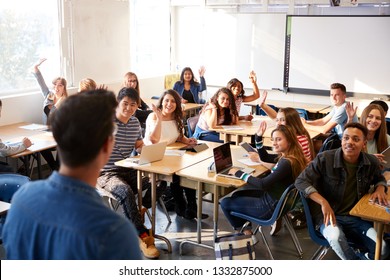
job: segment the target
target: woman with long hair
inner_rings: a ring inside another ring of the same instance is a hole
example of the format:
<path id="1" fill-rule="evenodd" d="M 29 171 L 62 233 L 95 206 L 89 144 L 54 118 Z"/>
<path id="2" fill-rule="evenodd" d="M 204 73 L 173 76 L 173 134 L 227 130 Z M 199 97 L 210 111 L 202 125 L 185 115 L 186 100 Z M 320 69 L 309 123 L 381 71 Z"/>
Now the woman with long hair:
<path id="1" fill-rule="evenodd" d="M 269 154 L 263 146 L 262 140 L 262 136 L 266 128 L 266 122 L 261 122 L 255 137 L 256 145 L 259 155 L 261 159 L 268 162 L 273 161 L 275 165 L 270 174 L 261 178 L 255 177 L 245 173 L 235 168 L 233 168 L 228 172 L 247 182 L 249 184 L 234 192 L 231 196 L 223 198 L 220 203 L 223 211 L 227 219 L 235 230 L 239 230 L 247 221 L 241 218 L 236 217 L 230 214 L 232 211 L 236 211 L 265 219 L 270 218 L 280 197 L 286 188 L 293 183 L 298 175 L 303 171 L 307 164 L 305 157 L 295 135 L 289 127 L 284 125 L 280 125 L 271 132 L 274 154 Z M 251 228 L 247 228 L 244 232 L 246 234 L 252 234 Z"/>
<path id="2" fill-rule="evenodd" d="M 235 101 L 234 97 L 230 89 L 224 87 L 219 89 L 210 100 L 203 107 L 200 113 L 199 120 L 196 126 L 194 134 L 194 138 L 202 140 L 217 142 L 222 142 L 219 139 L 219 134 L 211 129 L 221 125 L 228 125 L 237 124 L 238 120 L 238 113 L 236 108 Z"/>
<path id="3" fill-rule="evenodd" d="M 177 91 L 182 98 L 182 103 L 193 103 L 202 104 L 206 102 L 198 96 L 203 91 L 207 89 L 206 84 L 205 77 L 204 79 L 205 67 L 203 66 L 199 68 L 200 83 L 195 79 L 193 71 L 190 67 L 185 67 L 182 71 L 180 76 L 180 80 L 174 84 L 173 90 Z"/>

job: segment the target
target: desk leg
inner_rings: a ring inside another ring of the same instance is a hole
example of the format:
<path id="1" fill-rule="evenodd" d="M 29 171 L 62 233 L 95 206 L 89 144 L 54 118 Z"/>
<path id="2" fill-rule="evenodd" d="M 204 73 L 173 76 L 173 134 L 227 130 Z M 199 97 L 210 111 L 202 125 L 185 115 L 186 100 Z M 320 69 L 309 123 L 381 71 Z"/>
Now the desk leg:
<path id="1" fill-rule="evenodd" d="M 201 219 L 202 213 L 202 206 L 203 196 L 202 198 L 203 190 L 203 184 L 202 182 L 198 182 L 197 187 L 197 201 L 198 205 L 197 220 L 197 242 L 190 240 L 185 240 L 180 243 L 179 250 L 179 254 L 182 255 L 183 247 L 186 244 L 190 244 L 201 247 L 209 249 L 214 250 L 214 248 L 215 247 L 204 244 L 201 243 L 201 237 L 202 227 L 201 222 L 202 224 L 202 217 Z"/>
<path id="2" fill-rule="evenodd" d="M 214 228 L 214 240 L 217 238 L 218 228 L 219 203 L 219 186 L 215 185 L 214 186 L 214 203 L 213 216 Z"/>
<path id="3" fill-rule="evenodd" d="M 137 171 L 137 179 L 138 195 L 138 203 L 139 211 L 141 214 L 142 206 L 142 186 L 143 188 L 142 183 L 142 171 L 138 170 Z"/>
<path id="4" fill-rule="evenodd" d="M 374 223 L 374 228 L 376 229 L 377 233 L 376 241 L 375 256 L 375 260 L 380 260 L 381 255 L 382 241 L 383 237 L 384 225 L 383 223 L 375 222 Z"/>
<path id="5" fill-rule="evenodd" d="M 38 177 L 40 179 L 42 179 L 41 161 L 41 155 L 38 151 L 38 153 L 35 153 L 36 161 L 37 161 Z"/>
<path id="6" fill-rule="evenodd" d="M 155 173 L 151 173 L 151 188 L 152 188 L 151 192 L 152 212 L 151 226 L 152 232 L 154 237 L 165 242 L 167 245 L 167 249 L 168 253 L 172 253 L 172 246 L 169 240 L 166 238 L 162 236 L 158 235 L 155 234 L 155 227 L 156 207 L 156 196 L 157 180 L 157 176 Z"/>

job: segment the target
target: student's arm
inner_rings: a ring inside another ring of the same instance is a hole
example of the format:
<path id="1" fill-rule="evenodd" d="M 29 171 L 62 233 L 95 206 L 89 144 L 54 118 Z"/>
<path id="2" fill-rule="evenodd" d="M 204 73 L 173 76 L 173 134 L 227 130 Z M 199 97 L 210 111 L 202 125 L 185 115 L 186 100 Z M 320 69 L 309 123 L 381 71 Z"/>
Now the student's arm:
<path id="1" fill-rule="evenodd" d="M 243 99 L 244 102 L 250 102 L 255 100 L 259 98 L 260 96 L 260 92 L 257 84 L 257 80 L 256 73 L 253 71 L 251 71 L 249 75 L 249 79 L 251 80 L 253 88 L 253 94 L 249 96 L 244 96 Z"/>
<path id="2" fill-rule="evenodd" d="M 14 146 L 10 146 L 0 141 L 0 156 L 4 157 L 19 153 L 25 150 L 31 146 L 32 144 L 31 140 L 30 139 L 25 137 L 25 138 L 22 139 L 22 143 L 20 145 Z"/>
<path id="3" fill-rule="evenodd" d="M 266 99 L 268 94 L 266 90 L 265 90 L 259 101 L 259 105 L 264 112 L 272 119 L 276 119 L 277 115 L 277 112 L 271 107 L 265 103 Z"/>
<path id="4" fill-rule="evenodd" d="M 142 139 L 138 140 L 135 142 L 135 150 L 139 153 L 141 152 L 142 148 L 144 145 L 144 143 Z"/>
<path id="5" fill-rule="evenodd" d="M 141 103 L 140 108 L 142 110 L 148 110 L 149 108 L 149 106 L 140 98 Z"/>
<path id="6" fill-rule="evenodd" d="M 324 224 L 327 225 L 330 223 L 333 226 L 337 225 L 336 224 L 336 218 L 333 210 L 326 199 L 317 192 L 312 192 L 308 197 L 315 202 L 321 206 L 321 209 L 323 214 Z"/>
<path id="7" fill-rule="evenodd" d="M 148 138 L 151 143 L 154 144 L 159 142 L 161 137 L 162 129 L 162 115 L 161 110 L 160 110 L 153 104 L 152 103 L 152 108 L 153 112 L 148 115 L 146 122 L 146 127 L 145 138 Z"/>
<path id="8" fill-rule="evenodd" d="M 323 118 L 316 120 L 304 120 L 304 125 L 307 130 L 310 130 L 325 134 L 332 130 L 337 124 L 336 122 L 332 121 L 331 120 L 331 116 L 328 115 Z"/>
<path id="9" fill-rule="evenodd" d="M 42 75 L 38 67 L 47 59 L 44 58 L 42 59 L 40 59 L 33 67 L 33 71 L 32 69 L 33 74 L 37 81 L 41 89 L 41 91 L 44 97 L 46 98 L 50 93 L 50 91 L 46 84 Z"/>
<path id="10" fill-rule="evenodd" d="M 210 103 L 206 105 L 208 107 L 203 111 L 204 117 L 209 128 L 215 128 L 217 125 L 217 109 L 215 105 Z"/>

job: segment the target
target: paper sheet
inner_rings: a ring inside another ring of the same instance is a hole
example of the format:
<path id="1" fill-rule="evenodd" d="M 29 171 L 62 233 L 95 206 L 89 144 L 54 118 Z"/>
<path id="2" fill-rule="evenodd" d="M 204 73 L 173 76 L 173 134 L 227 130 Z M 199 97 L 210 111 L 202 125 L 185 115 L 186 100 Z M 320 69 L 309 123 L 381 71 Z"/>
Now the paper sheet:
<path id="1" fill-rule="evenodd" d="M 184 150 L 166 150 L 165 153 L 166 156 L 182 156 L 184 155 L 186 151 Z"/>
<path id="2" fill-rule="evenodd" d="M 257 166 L 261 164 L 257 162 L 254 162 L 248 158 L 243 158 L 245 159 L 238 159 L 239 162 L 244 164 L 248 166 Z"/>
<path id="3" fill-rule="evenodd" d="M 48 129 L 48 126 L 47 125 L 35 124 L 31 124 L 29 125 L 21 126 L 19 127 L 23 129 L 34 130 L 44 130 Z"/>

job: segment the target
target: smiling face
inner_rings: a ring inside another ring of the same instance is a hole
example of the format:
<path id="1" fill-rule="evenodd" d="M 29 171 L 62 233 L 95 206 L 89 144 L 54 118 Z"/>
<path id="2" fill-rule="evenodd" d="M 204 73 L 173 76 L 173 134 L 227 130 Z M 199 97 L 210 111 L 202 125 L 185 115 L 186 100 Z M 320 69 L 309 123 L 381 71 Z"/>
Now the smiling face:
<path id="1" fill-rule="evenodd" d="M 175 98 L 170 94 L 166 94 L 163 99 L 162 102 L 162 114 L 167 116 L 172 114 L 176 109 L 177 104 L 176 103 Z"/>
<path id="2" fill-rule="evenodd" d="M 229 100 L 229 95 L 225 93 L 221 92 L 218 96 L 217 100 L 220 107 L 225 108 L 229 108 L 230 103 Z"/>
<path id="3" fill-rule="evenodd" d="M 116 117 L 124 123 L 128 123 L 127 122 L 136 111 L 138 107 L 137 101 L 135 100 L 130 99 L 129 97 L 125 96 L 119 103 L 117 108 L 116 111 Z"/>
<path id="4" fill-rule="evenodd" d="M 56 80 L 53 84 L 54 92 L 57 97 L 62 97 L 64 92 L 65 87 L 61 81 L 62 80 Z"/>
<path id="5" fill-rule="evenodd" d="M 288 149 L 290 145 L 285 135 L 285 134 L 280 131 L 277 130 L 272 133 L 271 142 L 272 140 L 273 151 L 277 153 L 285 153 Z"/>
<path id="6" fill-rule="evenodd" d="M 363 133 L 360 129 L 352 127 L 347 127 L 344 131 L 342 139 L 342 144 L 343 156 L 346 161 L 352 163 L 356 163 L 360 154 L 366 143 L 366 140 Z"/>
<path id="7" fill-rule="evenodd" d="M 184 81 L 189 82 L 191 81 L 193 77 L 191 71 L 187 70 L 184 72 L 184 73 L 183 77 Z"/>
<path id="8" fill-rule="evenodd" d="M 129 75 L 125 77 L 124 83 L 125 87 L 132 88 L 136 89 L 137 87 L 137 77 L 133 75 Z"/>
<path id="9" fill-rule="evenodd" d="M 279 125 L 286 125 L 286 120 L 285 113 L 283 112 L 278 112 L 275 121 L 276 119 L 276 124 Z"/>
<path id="10" fill-rule="evenodd" d="M 380 127 L 382 122 L 381 114 L 379 110 L 375 109 L 372 109 L 367 116 L 365 123 L 365 125 L 367 128 L 369 132 L 373 132 L 377 131 Z"/>
<path id="11" fill-rule="evenodd" d="M 242 90 L 242 86 L 240 82 L 237 82 L 233 84 L 230 89 L 232 92 L 235 98 L 236 97 L 240 94 L 241 94 Z"/>
<path id="12" fill-rule="evenodd" d="M 338 89 L 331 89 L 330 92 L 330 97 L 331 103 L 335 106 L 340 106 L 345 102 L 346 96 L 346 95 L 341 89 L 337 88 Z"/>

